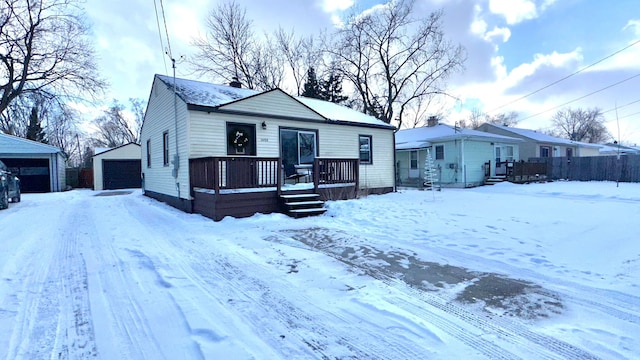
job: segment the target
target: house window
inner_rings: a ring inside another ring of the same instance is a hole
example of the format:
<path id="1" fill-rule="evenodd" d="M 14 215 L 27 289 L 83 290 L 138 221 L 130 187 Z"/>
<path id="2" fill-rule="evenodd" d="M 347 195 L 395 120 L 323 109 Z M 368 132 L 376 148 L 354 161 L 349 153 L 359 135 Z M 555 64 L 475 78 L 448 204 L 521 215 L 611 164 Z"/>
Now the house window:
<path id="1" fill-rule="evenodd" d="M 233 123 L 229 122 L 226 124 L 227 134 L 227 155 L 247 155 L 256 156 L 256 129 L 254 124 Z"/>
<path id="2" fill-rule="evenodd" d="M 503 146 L 505 161 L 514 161 L 514 147 L 512 146 Z"/>
<path id="3" fill-rule="evenodd" d="M 541 146 L 540 149 L 540 157 L 543 158 L 551 157 L 551 147 L 549 146 Z"/>
<path id="4" fill-rule="evenodd" d="M 146 143 L 146 155 L 147 167 L 150 168 L 151 166 L 151 143 L 149 138 Z"/>
<path id="5" fill-rule="evenodd" d="M 434 158 L 437 160 L 444 160 L 444 145 L 436 145 L 435 148 L 436 157 Z"/>
<path id="6" fill-rule="evenodd" d="M 372 152 L 371 154 L 372 146 L 372 137 L 368 135 L 359 135 L 359 156 L 361 164 L 372 164 Z"/>
<path id="7" fill-rule="evenodd" d="M 570 159 L 573 157 L 573 149 L 571 148 L 566 148 L 566 156 L 569 160 Z"/>
<path id="8" fill-rule="evenodd" d="M 164 131 L 163 136 L 163 165 L 168 167 L 169 163 L 169 133 Z"/>
<path id="9" fill-rule="evenodd" d="M 414 150 L 410 152 L 410 169 L 418 169 L 418 151 L 416 150 Z"/>

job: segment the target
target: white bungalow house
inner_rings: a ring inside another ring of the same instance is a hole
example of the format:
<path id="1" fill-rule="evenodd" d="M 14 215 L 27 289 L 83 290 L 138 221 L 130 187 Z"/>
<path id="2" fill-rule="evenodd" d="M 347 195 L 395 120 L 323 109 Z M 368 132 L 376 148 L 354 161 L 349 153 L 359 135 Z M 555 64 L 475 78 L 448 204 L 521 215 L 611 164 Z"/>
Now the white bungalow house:
<path id="1" fill-rule="evenodd" d="M 433 166 L 437 169 L 437 180 L 442 186 L 455 187 L 469 187 L 482 185 L 486 179 L 493 176 L 506 174 L 504 167 L 507 161 L 519 161 L 519 144 L 522 140 L 500 135 L 496 135 L 464 128 L 459 128 L 444 124 L 439 124 L 435 118 L 430 118 L 428 126 L 411 129 L 401 130 L 396 133 L 396 151 L 397 171 L 396 176 L 398 185 L 419 186 L 425 181 L 424 175 L 427 156 L 429 150 Z"/>
<path id="2" fill-rule="evenodd" d="M 243 217 L 257 213 L 284 212 L 291 214 L 307 214 L 322 213 L 322 200 L 355 197 L 364 193 L 386 193 L 394 190 L 394 127 L 386 123 L 343 106 L 314 99 L 291 96 L 279 89 L 261 92 L 253 90 L 155 75 L 141 133 L 143 189 L 146 195 L 188 212 L 196 212 L 217 220 L 227 216 Z M 294 199 L 306 199 L 298 204 L 293 204 Z"/>
<path id="3" fill-rule="evenodd" d="M 531 158 L 564 157 L 570 158 L 575 156 L 576 157 L 599 156 L 601 145 L 574 141 L 551 136 L 534 130 L 510 127 L 502 125 L 495 125 L 487 123 L 480 125 L 477 130 L 490 133 L 522 139 L 523 141 L 520 146 L 520 156 L 523 160 L 527 160 Z"/>

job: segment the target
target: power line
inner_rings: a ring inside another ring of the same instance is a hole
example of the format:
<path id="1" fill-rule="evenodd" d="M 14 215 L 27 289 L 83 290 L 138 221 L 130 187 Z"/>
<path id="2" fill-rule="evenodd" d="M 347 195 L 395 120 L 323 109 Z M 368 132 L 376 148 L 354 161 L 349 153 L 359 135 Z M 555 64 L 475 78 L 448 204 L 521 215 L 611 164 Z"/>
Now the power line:
<path id="1" fill-rule="evenodd" d="M 610 85 L 577 98 L 569 101 L 565 103 L 548 109 L 530 116 L 524 118 L 519 120 L 523 121 L 542 114 L 555 109 L 565 106 L 569 104 L 583 99 L 587 97 L 605 90 L 640 76 L 640 73 Z"/>
<path id="2" fill-rule="evenodd" d="M 590 68 L 604 61 L 637 44 L 640 43 L 640 39 L 627 46 L 587 66 L 580 69 L 573 73 L 551 83 L 530 93 L 529 93 L 507 103 L 491 110 L 485 113 L 490 113 L 512 104 L 535 94 L 569 78 Z"/>
<path id="3" fill-rule="evenodd" d="M 157 23 L 158 29 L 159 38 L 161 47 L 161 51 L 163 55 L 162 57 L 164 64 L 165 69 L 165 73 L 168 73 L 166 60 L 164 54 L 164 48 L 160 24 L 157 7 L 157 3 L 156 0 L 154 0 L 154 6 Z"/>
<path id="4" fill-rule="evenodd" d="M 162 15 L 164 23 L 165 30 L 169 57 L 173 59 L 170 42 L 166 18 L 164 9 L 163 2 L 164 1 L 160 0 L 160 3 Z"/>
<path id="5" fill-rule="evenodd" d="M 633 101 L 627 104 L 610 109 L 606 111 L 602 112 L 602 114 L 605 114 L 609 112 L 614 111 L 617 109 L 623 108 L 639 102 L 640 102 L 640 99 Z"/>

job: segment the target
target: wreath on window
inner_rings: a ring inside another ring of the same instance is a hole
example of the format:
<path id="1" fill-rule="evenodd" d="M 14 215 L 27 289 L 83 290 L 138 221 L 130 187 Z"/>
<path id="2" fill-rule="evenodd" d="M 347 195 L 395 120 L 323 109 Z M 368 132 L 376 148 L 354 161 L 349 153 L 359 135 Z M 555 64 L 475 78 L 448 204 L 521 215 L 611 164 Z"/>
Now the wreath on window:
<path id="1" fill-rule="evenodd" d="M 228 139 L 229 145 L 239 150 L 245 149 L 245 147 L 249 145 L 250 140 L 245 130 L 239 129 L 235 129 L 229 134 Z"/>

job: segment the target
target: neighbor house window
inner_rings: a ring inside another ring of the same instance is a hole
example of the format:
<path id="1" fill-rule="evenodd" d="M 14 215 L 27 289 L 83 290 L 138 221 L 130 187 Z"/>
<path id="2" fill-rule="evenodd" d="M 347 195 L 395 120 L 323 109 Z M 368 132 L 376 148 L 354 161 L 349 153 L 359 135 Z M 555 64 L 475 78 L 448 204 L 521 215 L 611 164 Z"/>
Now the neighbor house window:
<path id="1" fill-rule="evenodd" d="M 359 135 L 359 156 L 361 164 L 372 164 L 372 152 L 371 154 L 372 146 L 372 137 L 368 135 Z"/>
<path id="2" fill-rule="evenodd" d="M 147 160 L 146 158 L 147 163 L 147 167 L 151 167 L 151 144 L 150 140 L 147 140 L 146 145 L 146 154 Z"/>
<path id="3" fill-rule="evenodd" d="M 410 152 L 410 169 L 418 169 L 418 151 L 416 150 L 414 150 Z"/>
<path id="4" fill-rule="evenodd" d="M 256 156 L 256 132 L 255 125 L 251 124 L 233 123 L 229 122 L 226 124 L 227 132 L 227 155 L 249 155 Z"/>
<path id="5" fill-rule="evenodd" d="M 164 132 L 163 135 L 163 165 L 168 167 L 169 163 L 169 136 L 168 132 Z"/>
<path id="6" fill-rule="evenodd" d="M 540 157 L 543 158 L 551 157 L 551 147 L 549 146 L 541 146 L 540 149 Z"/>
<path id="7" fill-rule="evenodd" d="M 435 148 L 435 159 L 438 160 L 444 160 L 444 145 L 436 145 Z"/>
<path id="8" fill-rule="evenodd" d="M 506 146 L 504 147 L 505 157 L 506 161 L 514 161 L 514 147 L 512 146 Z"/>
<path id="9" fill-rule="evenodd" d="M 566 157 L 570 159 L 573 157 L 573 149 L 571 148 L 566 148 Z"/>

